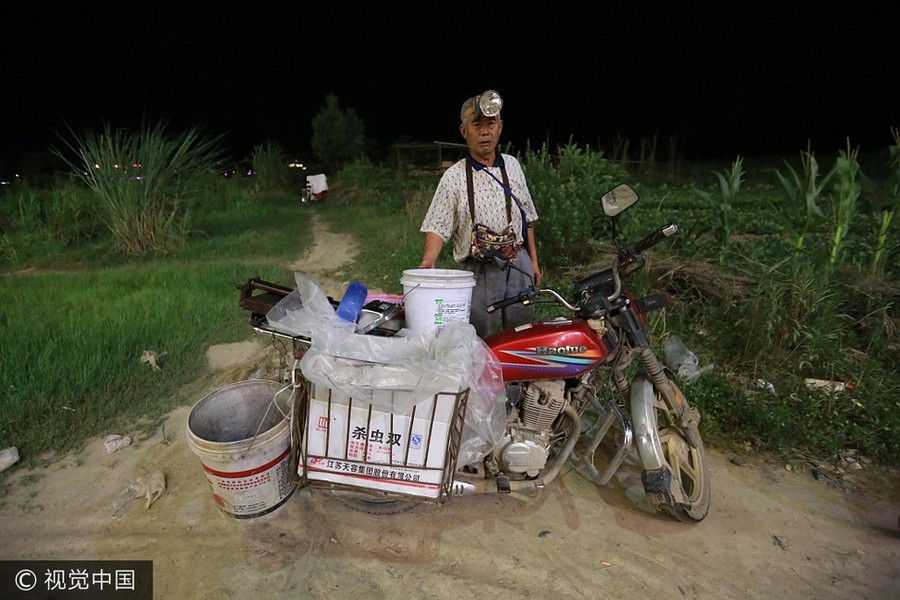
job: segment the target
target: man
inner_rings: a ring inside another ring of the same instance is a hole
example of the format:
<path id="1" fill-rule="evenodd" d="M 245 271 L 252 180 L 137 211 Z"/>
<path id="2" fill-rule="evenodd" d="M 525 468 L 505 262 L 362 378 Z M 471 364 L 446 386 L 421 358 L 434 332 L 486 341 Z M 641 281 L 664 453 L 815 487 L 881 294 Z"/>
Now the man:
<path id="1" fill-rule="evenodd" d="M 482 338 L 501 330 L 526 323 L 534 318 L 534 307 L 516 304 L 491 314 L 486 313 L 486 307 L 493 302 L 515 295 L 527 289 L 531 283 L 530 278 L 513 268 L 501 269 L 494 261 L 480 262 L 471 256 L 472 233 L 474 224 L 483 224 L 495 232 L 509 231 L 511 246 L 509 253 L 514 254 L 516 266 L 534 277 L 536 286 L 540 284 L 541 276 L 535 244 L 533 223 L 538 217 L 522 168 L 516 158 L 496 151 L 503 125 L 499 111 L 502 101 L 496 92 L 490 91 L 466 100 L 461 107 L 459 130 L 468 147 L 469 155 L 449 168 L 442 176 L 420 230 L 425 234 L 423 255 L 419 268 L 434 268 L 443 245 L 453 238 L 453 257 L 462 268 L 474 272 L 476 281 L 470 308 L 470 322 Z M 495 107 L 484 114 L 478 102 L 486 95 L 491 95 Z"/>

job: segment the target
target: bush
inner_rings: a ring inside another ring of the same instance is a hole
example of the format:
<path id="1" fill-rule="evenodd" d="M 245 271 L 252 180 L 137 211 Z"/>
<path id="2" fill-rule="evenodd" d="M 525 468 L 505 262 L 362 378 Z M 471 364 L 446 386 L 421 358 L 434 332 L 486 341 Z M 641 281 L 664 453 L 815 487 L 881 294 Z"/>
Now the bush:
<path id="1" fill-rule="evenodd" d="M 548 268 L 586 261 L 598 245 L 608 240 L 608 223 L 599 207 L 600 197 L 615 186 L 628 180 L 628 174 L 623 168 L 604 159 L 602 153 L 580 148 L 570 143 L 560 148 L 557 156 L 552 156 L 544 146 L 539 151 L 527 150 L 521 160 L 528 181 L 529 189 L 538 208 L 539 218 L 535 231 L 541 262 Z"/>

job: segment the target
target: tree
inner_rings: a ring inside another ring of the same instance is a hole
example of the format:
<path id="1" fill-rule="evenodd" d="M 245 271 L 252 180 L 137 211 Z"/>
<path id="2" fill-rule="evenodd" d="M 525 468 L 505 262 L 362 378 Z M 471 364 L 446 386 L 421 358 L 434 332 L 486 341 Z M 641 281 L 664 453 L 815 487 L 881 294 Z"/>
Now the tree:
<path id="1" fill-rule="evenodd" d="M 325 100 L 325 104 L 312 120 L 312 135 L 311 146 L 312 150 L 323 169 L 330 172 L 334 172 L 343 165 L 363 156 L 365 144 L 364 137 L 364 124 L 352 109 L 343 110 L 339 107 L 338 98 L 332 94 L 328 94 Z"/>

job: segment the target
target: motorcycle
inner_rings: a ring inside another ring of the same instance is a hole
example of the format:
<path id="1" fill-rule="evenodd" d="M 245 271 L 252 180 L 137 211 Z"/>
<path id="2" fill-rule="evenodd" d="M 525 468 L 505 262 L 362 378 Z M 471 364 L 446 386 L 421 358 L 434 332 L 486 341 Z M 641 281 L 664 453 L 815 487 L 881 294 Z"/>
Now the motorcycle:
<path id="1" fill-rule="evenodd" d="M 644 265 L 644 252 L 678 232 L 678 226 L 671 222 L 635 243 L 619 244 L 611 266 L 577 282 L 568 297 L 551 288 L 531 288 L 515 296 L 496 301 L 486 309 L 492 312 L 514 304 L 549 302 L 568 311 L 569 316 L 537 321 L 486 337 L 483 341 L 500 364 L 505 392 L 505 426 L 500 440 L 479 463 L 452 466 L 438 502 L 479 493 L 537 494 L 557 477 L 567 463 L 584 477 L 600 486 L 610 481 L 634 447 L 641 466 L 641 484 L 651 506 L 681 522 L 701 522 L 709 512 L 710 484 L 706 453 L 698 426 L 700 417 L 655 354 L 644 327 L 648 313 L 666 307 L 670 301 L 665 293 L 636 298 L 627 285 L 628 278 Z M 421 505 L 422 499 L 392 492 L 324 484 L 335 498 L 354 509 L 377 514 L 392 514 Z M 241 287 L 243 307 L 255 312 L 257 331 L 271 334 L 260 317 L 264 308 L 288 292 L 288 288 L 251 281 Z M 635 191 L 623 184 L 601 197 L 604 214 L 612 219 L 615 239 L 615 217 L 638 201 Z M 251 296 L 254 286 L 262 288 L 269 299 Z M 449 451 L 452 458 L 459 440 L 451 437 Z M 499 259 L 500 268 L 518 268 Z"/>

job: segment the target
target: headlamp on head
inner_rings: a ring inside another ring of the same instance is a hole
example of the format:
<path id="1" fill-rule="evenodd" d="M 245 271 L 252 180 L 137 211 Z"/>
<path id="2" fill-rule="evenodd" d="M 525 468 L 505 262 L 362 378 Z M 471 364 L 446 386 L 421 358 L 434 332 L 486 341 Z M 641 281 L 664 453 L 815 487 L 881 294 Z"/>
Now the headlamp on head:
<path id="1" fill-rule="evenodd" d="M 460 113 L 461 120 L 465 122 L 469 117 L 473 120 L 482 117 L 493 118 L 499 115 L 503 105 L 503 101 L 499 93 L 493 90 L 487 90 L 481 94 L 470 98 L 463 103 Z"/>
<path id="2" fill-rule="evenodd" d="M 487 117 L 494 117 L 500 114 L 503 104 L 502 98 L 497 91 L 491 90 L 487 90 L 477 97 L 476 101 L 476 105 L 481 114 Z"/>

